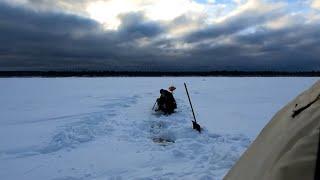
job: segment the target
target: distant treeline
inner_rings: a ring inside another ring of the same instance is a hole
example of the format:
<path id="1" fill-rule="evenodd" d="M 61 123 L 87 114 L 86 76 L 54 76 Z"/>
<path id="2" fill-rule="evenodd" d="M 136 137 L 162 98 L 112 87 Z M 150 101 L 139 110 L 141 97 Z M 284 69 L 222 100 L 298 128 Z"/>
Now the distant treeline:
<path id="1" fill-rule="evenodd" d="M 221 71 L 199 72 L 157 72 L 149 71 L 151 72 L 131 71 L 0 71 L 0 77 L 117 77 L 121 76 L 136 77 L 146 77 L 169 76 L 215 76 L 238 77 L 276 77 L 280 76 L 289 77 L 316 77 L 320 76 L 320 71 L 298 72 L 291 72 L 269 71 Z"/>

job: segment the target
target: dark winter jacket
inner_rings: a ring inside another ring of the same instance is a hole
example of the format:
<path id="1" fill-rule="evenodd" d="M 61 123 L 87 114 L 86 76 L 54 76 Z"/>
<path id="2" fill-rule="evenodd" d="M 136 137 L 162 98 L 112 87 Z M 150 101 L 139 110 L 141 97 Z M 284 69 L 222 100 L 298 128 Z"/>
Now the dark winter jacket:
<path id="1" fill-rule="evenodd" d="M 172 93 L 166 90 L 162 89 L 160 91 L 161 96 L 157 99 L 158 106 L 158 110 L 160 110 L 166 113 L 170 114 L 174 112 L 174 108 L 175 110 L 177 107 L 176 102 L 174 98 Z"/>

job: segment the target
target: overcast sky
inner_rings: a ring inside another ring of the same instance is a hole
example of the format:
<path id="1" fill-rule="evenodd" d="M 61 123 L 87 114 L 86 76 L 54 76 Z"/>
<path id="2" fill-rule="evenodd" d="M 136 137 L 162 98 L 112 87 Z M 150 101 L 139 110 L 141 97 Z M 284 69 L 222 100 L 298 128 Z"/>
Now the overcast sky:
<path id="1" fill-rule="evenodd" d="M 185 71 L 224 70 L 268 70 L 301 71 L 320 70 L 320 0 L 0 0 L 0 70 L 122 70 Z"/>

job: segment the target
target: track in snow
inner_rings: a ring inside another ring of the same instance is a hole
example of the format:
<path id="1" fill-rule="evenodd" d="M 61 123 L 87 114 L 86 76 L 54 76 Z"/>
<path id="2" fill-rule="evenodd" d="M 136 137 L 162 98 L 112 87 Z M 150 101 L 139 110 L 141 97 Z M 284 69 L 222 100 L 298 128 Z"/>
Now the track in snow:
<path id="1" fill-rule="evenodd" d="M 204 129 L 201 134 L 192 129 L 192 118 L 189 106 L 184 100 L 177 98 L 178 108 L 175 113 L 169 116 L 157 114 L 150 110 L 144 110 L 146 119 L 140 119 L 141 116 L 135 116 L 131 113 L 136 113 L 139 101 L 143 98 L 138 95 L 132 95 L 134 96 L 106 99 L 103 100 L 107 102 L 100 107 L 104 110 L 82 115 L 77 115 L 65 117 L 59 120 L 69 121 L 71 122 L 58 127 L 52 136 L 51 140 L 39 146 L 13 150 L 4 153 L 10 158 L 22 158 L 30 156 L 35 156 L 53 153 L 63 151 L 71 152 L 76 149 L 87 143 L 101 139 L 109 138 L 113 138 L 119 141 L 137 144 L 141 147 L 139 153 L 145 154 L 149 159 L 144 166 L 140 167 L 138 171 L 133 172 L 127 171 L 119 172 L 117 176 L 111 176 L 111 178 L 149 178 L 153 179 L 164 178 L 192 178 L 199 177 L 202 179 L 221 179 L 226 171 L 233 165 L 243 151 L 247 148 L 250 143 L 250 139 L 243 135 L 239 134 L 217 134 L 209 132 L 205 129 L 205 125 L 200 123 Z M 89 176 L 96 177 L 100 177 L 94 173 Z M 166 142 L 155 143 L 156 140 Z M 172 166 L 176 168 L 166 168 L 166 166 Z"/>

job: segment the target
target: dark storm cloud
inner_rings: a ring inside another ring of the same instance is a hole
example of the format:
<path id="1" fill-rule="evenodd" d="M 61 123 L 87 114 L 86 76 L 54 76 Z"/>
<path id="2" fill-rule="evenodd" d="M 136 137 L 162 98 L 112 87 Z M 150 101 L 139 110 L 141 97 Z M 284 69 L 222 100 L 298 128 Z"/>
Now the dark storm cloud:
<path id="1" fill-rule="evenodd" d="M 91 0 L 58 0 L 60 1 L 52 0 L 25 0 L 26 4 L 29 5 L 29 6 L 39 10 L 61 10 L 63 7 L 65 11 L 66 9 L 70 11 L 71 10 L 83 11 L 83 8 L 84 10 L 87 3 L 90 3 Z"/>
<path id="2" fill-rule="evenodd" d="M 78 40 L 74 38 L 77 34 L 87 33 L 98 28 L 98 24 L 93 21 L 73 16 L 66 16 L 61 14 L 37 13 L 25 10 L 21 8 L 14 8 L 2 4 L 0 7 L 0 18 L 1 24 L 0 28 L 1 38 L 0 36 L 1 44 L 1 63 L 11 63 L 13 66 L 15 61 L 20 62 L 15 65 L 23 66 L 24 63 L 28 64 L 37 64 L 37 63 L 45 65 L 46 63 L 51 64 L 51 62 L 45 58 L 71 56 L 77 55 L 77 51 L 81 50 L 81 46 L 76 45 L 76 41 L 85 41 L 85 39 Z M 25 63 L 23 59 L 27 59 Z"/>
<path id="3" fill-rule="evenodd" d="M 145 20 L 143 14 L 139 13 L 130 13 L 122 16 L 121 15 L 121 20 L 122 24 L 120 25 L 119 30 L 118 32 L 120 36 L 125 38 L 125 40 L 130 40 L 139 38 L 148 37 L 148 38 L 156 36 L 164 32 L 165 30 L 162 26 L 155 22 Z"/>
<path id="4" fill-rule="evenodd" d="M 81 18 L 76 16 L 59 14 L 57 13 L 39 13 L 28 10 L 21 8 L 16 8 L 0 3 L 0 17 L 2 26 L 1 27 L 1 32 L 6 29 L 20 31 L 24 30 L 28 32 L 28 33 L 23 33 L 20 35 L 24 36 L 24 34 L 27 36 L 31 33 L 40 33 L 57 34 L 64 34 L 83 29 L 87 31 L 96 29 L 99 25 L 94 21 L 87 19 Z M 13 35 L 8 37 L 14 37 Z"/>
<path id="5" fill-rule="evenodd" d="M 319 24 L 305 24 L 303 27 L 298 25 L 279 30 L 273 30 L 262 28 L 253 33 L 245 34 L 236 34 L 229 38 L 232 39 L 231 43 L 212 46 L 205 43 L 197 45 L 192 51 L 192 54 L 196 57 L 202 59 L 203 64 L 211 64 L 211 62 L 217 67 L 227 68 L 235 70 L 237 69 L 254 70 L 281 70 L 292 71 L 315 70 L 320 70 L 320 28 Z"/>
<path id="6" fill-rule="evenodd" d="M 28 10 L 21 7 L 15 7 L 0 3 L 0 70 L 50 70 L 89 69 L 124 70 L 163 70 L 167 71 L 182 70 L 286 70 L 320 70 L 320 24 L 314 22 L 301 24 L 297 24 L 276 30 L 267 28 L 260 25 L 280 16 L 285 12 L 277 11 L 257 14 L 248 11 L 225 21 L 194 32 L 178 38 L 169 38 L 165 35 L 177 25 L 181 26 L 185 23 L 190 21 L 185 15 L 177 18 L 169 24 L 149 20 L 140 12 L 120 15 L 122 23 L 116 31 L 107 31 L 96 21 L 75 15 Z M 178 48 L 182 44 L 186 44 L 192 48 Z M 254 31 L 242 32 L 254 26 Z"/>
<path id="7" fill-rule="evenodd" d="M 128 67 L 133 66 L 137 63 L 145 63 L 144 56 L 148 55 L 152 58 L 152 51 L 144 52 L 130 43 L 139 38 L 152 38 L 164 31 L 161 26 L 150 21 L 145 20 L 141 14 L 129 14 L 122 17 L 124 23 L 120 27 L 119 31 L 103 31 L 103 27 L 95 21 L 76 16 L 56 13 L 39 13 L 2 4 L 0 6 L 0 39 L 2 43 L 0 45 L 0 66 L 2 70 L 9 66 L 14 67 L 26 67 L 26 69 L 35 67 L 48 68 L 53 68 L 57 67 L 62 68 L 70 66 L 77 66 L 92 68 L 104 66 L 108 68 L 112 66 L 119 66 Z"/>
<path id="8" fill-rule="evenodd" d="M 236 16 L 235 16 L 215 25 L 211 25 L 203 29 L 198 30 L 192 33 L 185 37 L 185 40 L 189 42 L 193 42 L 205 39 L 212 38 L 216 38 L 220 36 L 226 36 L 257 25 L 262 24 L 277 17 L 279 17 L 285 13 L 281 10 L 277 10 L 272 12 L 261 13 L 256 10 L 248 10 Z"/>

